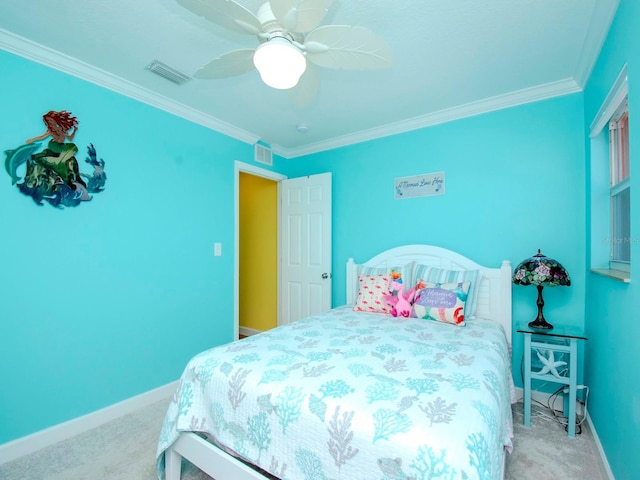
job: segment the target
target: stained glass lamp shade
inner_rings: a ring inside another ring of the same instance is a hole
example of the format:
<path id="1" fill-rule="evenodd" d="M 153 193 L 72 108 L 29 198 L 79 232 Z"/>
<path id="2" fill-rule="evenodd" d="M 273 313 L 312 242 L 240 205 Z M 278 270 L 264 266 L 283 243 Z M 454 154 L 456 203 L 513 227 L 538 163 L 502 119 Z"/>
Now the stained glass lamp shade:
<path id="1" fill-rule="evenodd" d="M 569 274 L 561 264 L 555 260 L 545 256 L 538 250 L 537 254 L 523 261 L 515 268 L 512 280 L 515 285 L 535 285 L 538 290 L 538 296 L 537 301 L 538 313 L 537 318 L 528 324 L 530 328 L 545 329 L 549 330 L 554 327 L 545 320 L 543 313 L 544 300 L 542 295 L 543 287 L 570 286 L 571 283 Z"/>

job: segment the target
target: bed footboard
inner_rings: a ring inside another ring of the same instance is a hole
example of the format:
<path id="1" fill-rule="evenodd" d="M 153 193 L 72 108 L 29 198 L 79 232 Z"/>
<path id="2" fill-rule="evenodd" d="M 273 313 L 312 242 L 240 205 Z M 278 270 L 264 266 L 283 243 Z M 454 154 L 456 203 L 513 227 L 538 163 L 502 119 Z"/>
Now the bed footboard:
<path id="1" fill-rule="evenodd" d="M 265 480 L 265 476 L 252 469 L 237 459 L 207 441 L 197 434 L 185 432 L 181 434 L 174 444 L 165 452 L 165 480 L 180 480 L 181 470 L 181 459 L 185 458 L 208 475 L 219 480 L 229 479 L 240 480 Z"/>
<path id="2" fill-rule="evenodd" d="M 172 447 L 165 452 L 165 480 L 180 480 L 181 472 L 181 466 L 182 456 Z"/>

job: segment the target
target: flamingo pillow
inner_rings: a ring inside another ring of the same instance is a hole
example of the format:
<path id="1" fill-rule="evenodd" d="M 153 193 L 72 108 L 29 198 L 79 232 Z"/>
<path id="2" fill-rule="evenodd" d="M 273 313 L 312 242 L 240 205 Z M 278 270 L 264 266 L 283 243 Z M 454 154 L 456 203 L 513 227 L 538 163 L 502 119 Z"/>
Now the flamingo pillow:
<path id="1" fill-rule="evenodd" d="M 411 273 L 415 262 L 409 262 L 403 265 L 394 265 L 386 267 L 370 267 L 362 265 L 358 265 L 358 292 L 353 310 L 366 312 L 390 314 L 392 310 L 392 306 L 386 301 L 384 297 L 389 295 L 396 296 L 398 292 L 396 286 L 403 283 L 403 279 L 411 277 Z"/>
<path id="2" fill-rule="evenodd" d="M 353 310 L 374 313 L 381 313 L 390 314 L 392 306 L 385 300 L 385 297 L 391 295 L 391 274 L 361 274 L 358 274 L 358 292 L 356 302 Z"/>

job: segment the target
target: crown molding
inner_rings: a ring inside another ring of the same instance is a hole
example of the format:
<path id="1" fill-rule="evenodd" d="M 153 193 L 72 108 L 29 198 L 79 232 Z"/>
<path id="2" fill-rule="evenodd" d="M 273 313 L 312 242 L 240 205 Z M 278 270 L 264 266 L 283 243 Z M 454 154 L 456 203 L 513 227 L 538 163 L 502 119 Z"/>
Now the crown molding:
<path id="1" fill-rule="evenodd" d="M 139 86 L 103 70 L 4 30 L 0 28 L 0 48 L 17 55 L 81 79 L 201 125 L 243 142 L 253 145 L 261 138 L 257 135 L 246 131 L 211 116 Z M 271 146 L 274 154 L 289 159 L 364 142 L 507 108 L 521 104 L 530 103 L 582 91 L 581 83 L 573 79 L 565 79 L 558 81 L 520 90 L 416 117 L 306 145 L 298 148 L 289 149 L 276 144 Z M 589 71 L 595 61 L 593 51 L 596 55 L 603 44 L 592 41 L 592 46 L 583 50 L 582 58 L 591 58 L 590 62 L 581 58 L 581 63 L 590 66 L 582 68 Z M 612 19 L 615 12 L 614 8 L 609 12 Z M 586 52 L 591 52 L 590 57 Z"/>
<path id="2" fill-rule="evenodd" d="M 588 29 L 576 69 L 575 79 L 578 84 L 583 90 L 587 82 L 595 65 L 616 13 L 619 4 L 619 0 L 612 2 L 600 2 L 596 1 L 594 9 L 592 13 Z"/>
<path id="3" fill-rule="evenodd" d="M 47 47 L 1 29 L 0 30 L 0 48 L 9 52 L 102 87 L 185 119 L 246 143 L 253 144 L 259 140 L 259 136 L 238 128 L 204 113 L 146 89 L 119 77 Z"/>
<path id="4" fill-rule="evenodd" d="M 293 158 L 351 145 L 440 124 L 464 118 L 483 114 L 523 104 L 535 102 L 582 91 L 580 85 L 573 79 L 566 79 L 528 88 L 505 94 L 500 95 L 420 116 L 343 136 L 293 149 L 287 149 L 277 145 L 271 145 L 274 153 L 285 158 Z"/>

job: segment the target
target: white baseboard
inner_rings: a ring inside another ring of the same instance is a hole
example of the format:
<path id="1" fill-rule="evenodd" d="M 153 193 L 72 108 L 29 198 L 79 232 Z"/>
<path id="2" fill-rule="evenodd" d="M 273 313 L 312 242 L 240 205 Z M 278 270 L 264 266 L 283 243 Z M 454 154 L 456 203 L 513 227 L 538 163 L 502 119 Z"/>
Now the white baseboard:
<path id="1" fill-rule="evenodd" d="M 594 438 L 595 443 L 597 447 L 604 469 L 608 476 L 609 480 L 616 480 L 611 469 L 600 441 L 588 411 L 587 412 L 586 418 Z"/>
<path id="2" fill-rule="evenodd" d="M 594 439 L 604 469 L 608 476 L 609 480 L 615 480 L 615 479 L 598 436 L 594 425 L 591 419 L 588 410 L 586 413 L 586 420 Z M 537 401 L 544 405 L 548 405 L 549 393 L 532 390 L 532 394 L 531 397 L 532 401 Z M 519 402 L 523 399 L 523 389 L 519 387 L 515 387 L 516 393 Z M 562 404 L 560 401 L 559 408 L 562 408 Z M 578 410 L 579 415 L 583 413 Z"/>
<path id="3" fill-rule="evenodd" d="M 262 333 L 262 331 L 246 327 L 239 326 L 239 333 L 242 335 L 246 336 L 250 336 L 255 335 L 259 333 Z"/>
<path id="4" fill-rule="evenodd" d="M 169 397 L 177 390 L 178 380 L 171 383 L 117 403 L 94 412 L 73 419 L 6 443 L 0 446 L 0 464 L 11 461 L 18 458 L 90 430 L 156 402 Z"/>

